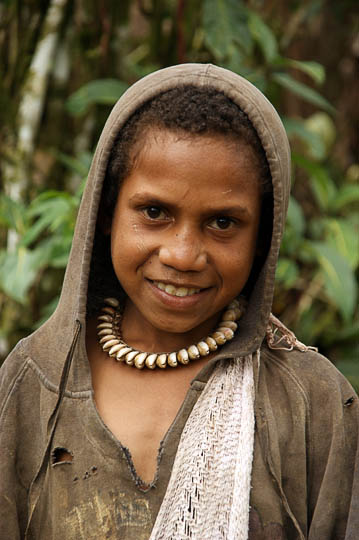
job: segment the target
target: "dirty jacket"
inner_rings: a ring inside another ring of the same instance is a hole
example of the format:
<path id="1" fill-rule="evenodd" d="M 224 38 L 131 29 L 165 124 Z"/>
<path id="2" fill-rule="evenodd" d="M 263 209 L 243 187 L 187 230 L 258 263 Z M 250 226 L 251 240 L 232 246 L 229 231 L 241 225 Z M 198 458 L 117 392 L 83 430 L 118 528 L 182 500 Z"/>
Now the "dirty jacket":
<path id="1" fill-rule="evenodd" d="M 212 65 L 188 64 L 165 69 L 150 75 L 131 87 L 114 107 L 101 136 L 94 158 L 78 216 L 72 249 L 58 306 L 52 317 L 33 334 L 19 343 L 1 368 L 0 406 L 0 538 L 5 540 L 30 539 L 39 540 L 148 539 L 166 490 L 181 432 L 192 409 L 218 360 L 242 357 L 261 348 L 260 361 L 254 364 L 255 401 L 255 437 L 250 504 L 249 540 L 342 540 L 353 540 L 359 537 L 359 468 L 358 441 L 359 407 L 358 398 L 349 384 L 329 361 L 314 351 L 294 346 L 269 319 L 273 293 L 275 270 L 288 201 L 290 178 L 290 155 L 287 139 L 278 115 L 264 96 L 249 83 L 237 75 Z M 133 466 L 130 454 L 106 427 L 96 409 L 85 343 L 87 288 L 92 249 L 102 185 L 110 152 L 118 131 L 129 116 L 142 104 L 157 94 L 180 84 L 208 85 L 228 95 L 249 117 L 261 140 L 271 172 L 273 187 L 273 231 L 269 252 L 251 293 L 247 310 L 241 321 L 240 332 L 199 373 L 191 384 L 184 402 L 161 444 L 155 481 L 144 490 Z M 55 459 L 59 452 L 69 457 L 64 462 Z"/>

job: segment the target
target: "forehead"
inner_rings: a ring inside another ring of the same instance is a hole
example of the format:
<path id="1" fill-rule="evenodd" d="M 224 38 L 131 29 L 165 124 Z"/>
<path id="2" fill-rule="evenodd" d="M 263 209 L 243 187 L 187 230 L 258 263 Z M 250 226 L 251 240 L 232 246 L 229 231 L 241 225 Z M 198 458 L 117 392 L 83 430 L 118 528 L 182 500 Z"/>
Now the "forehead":
<path id="1" fill-rule="evenodd" d="M 259 175 L 260 169 L 258 157 L 252 146 L 237 136 L 219 133 L 194 134 L 183 130 L 173 130 L 160 127 L 152 127 L 144 130 L 137 138 L 137 143 L 133 153 L 133 164 L 134 168 L 140 164 L 157 162 L 158 166 L 169 161 L 175 162 L 177 167 L 185 167 L 190 163 L 194 167 L 203 165 L 203 160 L 209 160 L 224 168 L 231 168 L 238 165 L 243 169 L 252 170 Z"/>
<path id="2" fill-rule="evenodd" d="M 125 180 L 120 191 L 120 198 L 132 197 L 134 193 L 146 192 L 170 200 L 181 202 L 185 201 L 189 205 L 199 207 L 208 207 L 214 203 L 221 205 L 230 205 L 234 197 L 245 199 L 248 205 L 260 198 L 260 171 L 254 151 L 247 143 L 242 143 L 223 136 L 202 135 L 196 136 L 164 130 L 151 130 L 144 139 L 131 172 Z"/>

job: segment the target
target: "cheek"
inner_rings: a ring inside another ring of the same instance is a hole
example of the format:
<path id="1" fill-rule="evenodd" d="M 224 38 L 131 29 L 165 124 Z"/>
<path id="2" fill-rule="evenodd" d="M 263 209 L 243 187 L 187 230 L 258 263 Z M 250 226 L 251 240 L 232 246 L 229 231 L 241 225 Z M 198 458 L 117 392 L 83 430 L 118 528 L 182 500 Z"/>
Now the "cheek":
<path id="1" fill-rule="evenodd" d="M 257 248 L 257 232 L 252 232 L 254 233 L 248 236 L 247 235 L 234 245 L 217 255 L 217 261 L 223 278 L 226 282 L 226 287 L 230 288 L 245 284 L 251 271 Z"/>
<path id="2" fill-rule="evenodd" d="M 249 273 L 252 266 L 253 257 L 239 250 L 236 257 L 230 256 L 227 260 L 224 258 L 222 263 L 223 275 L 227 277 L 228 285 L 234 284 L 239 281 L 241 281 Z"/>
<path id="3" fill-rule="evenodd" d="M 150 246 L 148 240 L 136 223 L 130 223 L 125 220 L 117 220 L 113 228 L 111 238 L 111 253 L 113 265 L 117 275 L 135 271 L 146 259 L 150 251 Z"/>

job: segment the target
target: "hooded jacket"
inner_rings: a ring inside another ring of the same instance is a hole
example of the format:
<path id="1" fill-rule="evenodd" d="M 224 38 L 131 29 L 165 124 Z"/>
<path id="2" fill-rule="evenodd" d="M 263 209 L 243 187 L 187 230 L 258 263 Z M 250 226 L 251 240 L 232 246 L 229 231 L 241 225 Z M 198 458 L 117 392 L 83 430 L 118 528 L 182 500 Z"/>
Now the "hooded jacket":
<path id="1" fill-rule="evenodd" d="M 359 457 L 357 453 L 359 405 L 357 396 L 347 381 L 327 359 L 305 347 L 301 347 L 270 319 L 276 263 L 285 220 L 290 184 L 290 153 L 286 135 L 277 113 L 262 93 L 240 76 L 212 65 L 187 64 L 168 68 L 149 75 L 132 86 L 118 101 L 108 119 L 98 144 L 79 211 L 71 253 L 58 306 L 51 318 L 32 335 L 19 342 L 1 369 L 0 405 L 0 537 L 5 540 L 30 539 L 145 539 L 149 537 L 168 483 L 180 435 L 187 418 L 218 360 L 248 355 L 261 348 L 260 362 L 254 365 L 255 399 L 255 435 L 249 534 L 249 540 L 342 540 L 353 540 L 359 536 Z M 273 184 L 273 232 L 269 251 L 251 294 L 239 333 L 200 372 L 192 382 L 184 402 L 161 444 L 156 478 L 146 491 L 141 490 L 129 453 L 105 426 L 96 409 L 85 343 L 87 289 L 92 249 L 103 180 L 112 146 L 121 126 L 138 107 L 159 93 L 179 84 L 208 85 L 223 92 L 247 114 L 258 134 L 267 157 Z M 65 461 L 56 460 L 59 452 L 68 457 Z"/>

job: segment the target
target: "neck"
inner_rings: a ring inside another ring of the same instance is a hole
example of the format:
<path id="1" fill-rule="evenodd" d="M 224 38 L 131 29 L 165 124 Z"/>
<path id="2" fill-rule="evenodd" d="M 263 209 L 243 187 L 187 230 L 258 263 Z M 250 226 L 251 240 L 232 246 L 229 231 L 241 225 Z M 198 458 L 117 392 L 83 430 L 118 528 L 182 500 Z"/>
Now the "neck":
<path id="1" fill-rule="evenodd" d="M 198 327 L 182 332 L 172 332 L 166 329 L 156 328 L 147 321 L 142 318 L 138 317 L 138 312 L 136 307 L 132 304 L 127 303 L 123 315 L 121 327 L 122 334 L 124 341 L 133 347 L 139 350 L 151 352 L 170 352 L 179 350 L 199 341 L 213 331 L 217 325 L 220 318 L 220 314 L 216 314 Z"/>

